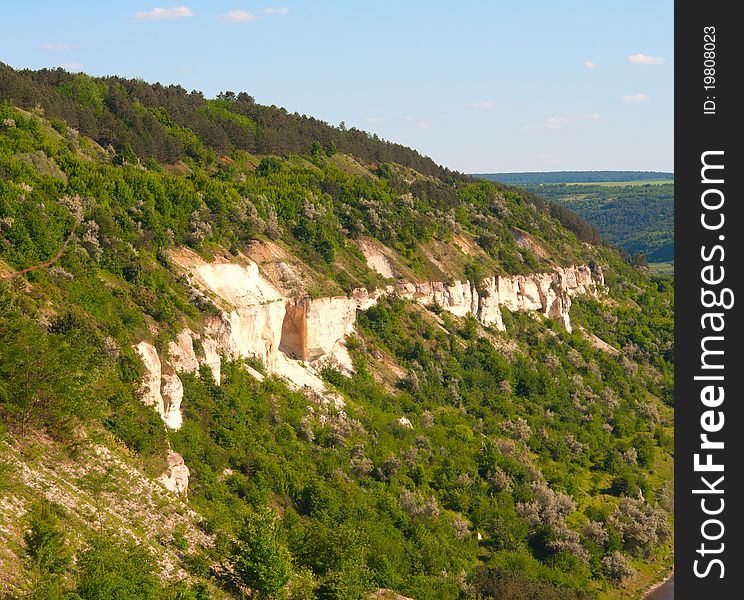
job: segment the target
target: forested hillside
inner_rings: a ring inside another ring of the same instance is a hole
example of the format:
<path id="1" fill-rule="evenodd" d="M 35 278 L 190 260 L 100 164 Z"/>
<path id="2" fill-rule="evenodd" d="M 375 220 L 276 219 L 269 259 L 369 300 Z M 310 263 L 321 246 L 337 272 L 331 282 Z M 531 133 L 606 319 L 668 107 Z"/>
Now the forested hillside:
<path id="1" fill-rule="evenodd" d="M 10 598 L 256 598 L 575 599 L 637 597 L 671 565 L 673 310 L 672 281 L 633 267 L 575 213 L 524 190 L 455 174 L 408 148 L 255 102 L 245 93 L 225 93 L 213 100 L 177 87 L 53 71 L 16 71 L 0 65 L 0 593 Z"/>
<path id="2" fill-rule="evenodd" d="M 674 183 L 662 184 L 604 185 L 541 184 L 525 186 L 531 191 L 572 210 L 596 227 L 605 241 L 624 250 L 631 255 L 640 254 L 650 263 L 674 261 Z"/>
<path id="3" fill-rule="evenodd" d="M 661 172 L 615 171 L 565 171 L 561 172 L 501 173 L 477 175 L 482 178 L 511 185 L 518 185 L 551 202 L 568 208 L 596 228 L 602 240 L 619 248 L 636 258 L 637 262 L 665 263 L 674 260 L 674 199 L 673 174 Z"/>

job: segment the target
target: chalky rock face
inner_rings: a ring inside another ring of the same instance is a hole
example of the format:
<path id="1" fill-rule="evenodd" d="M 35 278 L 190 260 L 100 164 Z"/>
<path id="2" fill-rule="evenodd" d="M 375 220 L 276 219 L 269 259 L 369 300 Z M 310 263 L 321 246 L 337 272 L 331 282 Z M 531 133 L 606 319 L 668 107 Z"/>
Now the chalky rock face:
<path id="1" fill-rule="evenodd" d="M 207 318 L 200 339 L 205 355 L 204 360 L 193 357 L 193 332 L 183 332 L 169 350 L 180 368 L 193 369 L 195 360 L 209 364 L 219 383 L 220 351 L 232 359 L 253 356 L 261 358 L 269 373 L 278 373 L 292 380 L 300 371 L 290 367 L 288 360 L 295 359 L 314 365 L 329 359 L 344 371 L 352 371 L 353 367 L 344 339 L 354 331 L 357 312 L 374 306 L 382 297 L 394 294 L 426 306 L 437 304 L 444 310 L 461 317 L 472 315 L 484 325 L 504 330 L 502 307 L 514 312 L 533 311 L 558 320 L 571 332 L 570 313 L 571 297 L 581 294 L 596 294 L 604 285 L 601 269 L 581 265 L 528 275 L 486 277 L 476 286 L 468 281 L 398 282 L 376 290 L 355 289 L 350 297 L 340 296 L 317 298 L 287 298 L 261 275 L 256 264 L 246 259 L 240 264 L 226 262 L 223 258 L 210 264 L 193 255 L 180 261 L 180 265 L 190 272 L 191 278 L 220 310 L 219 315 Z"/>
<path id="2" fill-rule="evenodd" d="M 250 262 L 246 265 L 227 263 L 202 263 L 189 265 L 197 281 L 216 297 L 216 303 L 223 310 L 219 316 L 208 319 L 205 325 L 205 336 L 217 342 L 209 353 L 203 340 L 208 363 L 214 364 L 217 347 L 233 359 L 255 356 L 262 360 L 270 372 L 274 370 L 286 311 L 285 300 L 271 284 L 260 276 L 257 264 Z"/>
<path id="3" fill-rule="evenodd" d="M 501 305 L 496 276 L 482 279 L 477 318 L 482 324 L 487 327 L 491 326 L 500 331 L 505 331 L 501 309 Z"/>
<path id="4" fill-rule="evenodd" d="M 164 413 L 163 401 L 160 389 L 162 376 L 161 363 L 157 351 L 154 346 L 144 341 L 132 347 L 139 354 L 143 362 L 144 370 L 142 385 L 143 400 L 148 406 L 153 406 L 162 417 Z"/>
<path id="5" fill-rule="evenodd" d="M 180 454 L 171 451 L 167 458 L 168 468 L 158 479 L 167 489 L 179 495 L 183 496 L 187 495 L 190 472 L 188 468 L 184 463 L 184 459 Z"/>
<path id="6" fill-rule="evenodd" d="M 356 320 L 357 304 L 354 298 L 341 296 L 315 299 L 305 298 L 286 303 L 286 315 L 283 323 L 280 349 L 287 354 L 308 361 L 314 361 L 321 358 L 332 357 L 343 369 L 352 370 L 351 359 L 345 346 L 345 337 L 353 332 Z"/>
<path id="7" fill-rule="evenodd" d="M 198 372 L 199 368 L 199 362 L 195 353 L 193 343 L 195 334 L 188 329 L 184 329 L 177 335 L 176 342 L 169 342 L 169 354 L 170 362 L 174 369 L 179 372 L 185 372 L 194 374 Z"/>
<path id="8" fill-rule="evenodd" d="M 183 399 L 184 389 L 180 379 L 173 369 L 167 363 L 162 366 L 161 393 L 164 409 L 163 419 L 167 428 L 178 430 L 181 426 L 183 421 L 180 407 Z"/>
<path id="9" fill-rule="evenodd" d="M 183 388 L 182 383 L 173 369 L 168 365 L 162 365 L 156 349 L 152 344 L 143 341 L 133 347 L 141 357 L 145 370 L 142 383 L 143 401 L 148 405 L 154 407 L 167 427 L 178 430 L 182 424 L 182 418 L 180 407 L 183 397 Z"/>
<path id="10" fill-rule="evenodd" d="M 207 365 L 212 372 L 215 381 L 219 386 L 221 370 L 221 358 L 216 340 L 209 337 L 199 335 L 188 329 L 184 329 L 177 336 L 176 341 L 169 343 L 169 361 L 175 371 L 181 373 L 185 372 L 198 375 L 200 366 Z M 195 351 L 194 344 L 197 339 L 200 344 L 204 355 L 198 358 Z"/>
<path id="11" fill-rule="evenodd" d="M 207 365 L 212 372 L 213 377 L 218 386 L 220 384 L 221 372 L 221 360 L 220 349 L 216 340 L 206 336 L 201 336 L 200 340 L 204 351 L 204 355 L 203 364 Z"/>
<path id="12" fill-rule="evenodd" d="M 445 310 L 461 317 L 471 314 L 477 315 L 478 309 L 478 293 L 469 282 L 456 281 L 452 283 L 436 282 L 410 283 L 398 283 L 395 290 L 401 297 L 413 300 L 423 305 L 438 304 Z"/>
<path id="13" fill-rule="evenodd" d="M 480 282 L 479 291 L 469 282 L 456 282 L 448 284 L 440 282 L 398 283 L 393 290 L 402 297 L 427 305 L 437 303 L 445 310 L 462 317 L 472 314 L 485 326 L 493 326 L 499 330 L 505 330 L 501 310 L 502 306 L 513 312 L 534 311 L 560 321 L 570 333 L 571 329 L 569 314 L 572 296 L 583 294 L 596 294 L 604 285 L 601 269 L 596 268 L 594 273 L 586 266 L 575 266 L 548 273 L 536 273 L 529 275 L 487 277 Z"/>

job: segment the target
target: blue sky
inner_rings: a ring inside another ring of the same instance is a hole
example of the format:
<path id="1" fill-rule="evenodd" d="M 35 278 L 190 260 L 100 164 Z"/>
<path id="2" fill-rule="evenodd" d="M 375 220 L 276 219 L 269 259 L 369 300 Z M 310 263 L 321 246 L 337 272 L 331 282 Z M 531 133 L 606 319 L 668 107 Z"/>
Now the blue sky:
<path id="1" fill-rule="evenodd" d="M 246 2 L 239 0 L 38 1 L 4 2 L 0 60 L 18 69 L 61 66 L 95 75 L 115 74 L 202 90 L 209 97 L 223 90 L 246 91 L 262 103 L 274 104 L 336 124 L 343 122 L 413 147 L 448 166 L 465 172 L 604 169 L 673 170 L 673 0 L 627 0 L 620 2 L 534 0 L 516 1 L 308 1 Z"/>

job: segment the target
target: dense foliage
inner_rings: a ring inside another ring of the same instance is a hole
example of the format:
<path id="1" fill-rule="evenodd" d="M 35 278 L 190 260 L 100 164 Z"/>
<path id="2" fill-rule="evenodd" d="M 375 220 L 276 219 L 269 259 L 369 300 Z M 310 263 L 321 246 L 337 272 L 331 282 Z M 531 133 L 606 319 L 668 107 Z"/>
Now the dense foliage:
<path id="1" fill-rule="evenodd" d="M 546 184 L 527 186 L 530 191 L 562 205 L 595 226 L 605 241 L 624 250 L 631 255 L 638 253 L 644 255 L 649 262 L 674 261 L 674 187 L 672 183 L 664 184 L 629 185 L 586 185 Z"/>
<path id="2" fill-rule="evenodd" d="M 208 100 L 198 91 L 189 92 L 180 86 L 166 86 L 118 77 L 93 78 L 84 74 L 71 74 L 61 68 L 36 71 L 16 71 L 0 62 L 0 97 L 26 109 L 41 107 L 50 119 L 59 119 L 104 146 L 111 144 L 119 151 L 132 151 L 141 158 L 154 158 L 161 162 L 170 163 L 211 152 L 214 157 L 239 149 L 253 153 L 284 155 L 307 152 L 315 140 L 323 147 L 354 155 L 365 162 L 392 162 L 413 168 L 421 173 L 446 178 L 458 176 L 414 150 L 353 128 L 348 129 L 341 123 L 337 128 L 312 117 L 289 113 L 283 108 L 259 105 L 246 93 L 224 92 L 218 99 Z"/>

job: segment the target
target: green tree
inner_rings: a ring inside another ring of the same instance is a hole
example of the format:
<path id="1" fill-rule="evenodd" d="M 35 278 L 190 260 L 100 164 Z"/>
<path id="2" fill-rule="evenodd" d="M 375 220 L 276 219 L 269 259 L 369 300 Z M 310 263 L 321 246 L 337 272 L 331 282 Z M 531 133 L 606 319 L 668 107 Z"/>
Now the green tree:
<path id="1" fill-rule="evenodd" d="M 95 370 L 87 362 L 85 344 L 75 344 L 65 335 L 44 335 L 35 323 L 16 315 L 11 315 L 6 319 L 0 317 L 0 338 L 4 340 L 0 350 L 0 409 L 24 437 L 30 428 L 46 425 L 54 425 L 54 431 L 57 435 L 67 430 L 71 418 L 84 415 L 89 417 L 95 414 L 96 399 L 94 395 L 86 392 Z"/>
<path id="2" fill-rule="evenodd" d="M 24 540 L 26 544 L 26 551 L 36 567 L 43 574 L 56 574 L 64 572 L 71 562 L 71 553 L 65 542 L 65 535 L 53 506 L 50 502 L 44 499 L 34 503 L 29 511 L 29 529 L 24 535 Z"/>
<path id="3" fill-rule="evenodd" d="M 85 600 L 151 600 L 163 597 L 163 591 L 155 572 L 155 564 L 153 559 L 144 547 L 132 543 L 122 546 L 114 541 L 111 534 L 95 536 L 88 549 L 79 556 L 78 563 L 77 594 Z"/>
<path id="4" fill-rule="evenodd" d="M 235 554 L 235 568 L 242 581 L 257 593 L 259 598 L 271 599 L 285 597 L 285 587 L 292 573 L 289 550 L 279 540 L 276 520 L 271 510 L 266 507 L 245 518 L 236 543 Z"/>

